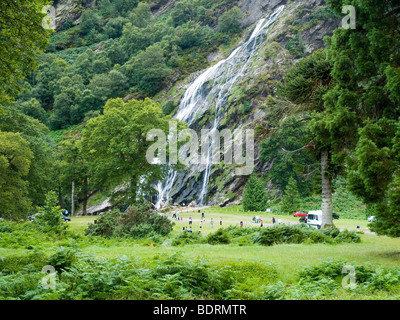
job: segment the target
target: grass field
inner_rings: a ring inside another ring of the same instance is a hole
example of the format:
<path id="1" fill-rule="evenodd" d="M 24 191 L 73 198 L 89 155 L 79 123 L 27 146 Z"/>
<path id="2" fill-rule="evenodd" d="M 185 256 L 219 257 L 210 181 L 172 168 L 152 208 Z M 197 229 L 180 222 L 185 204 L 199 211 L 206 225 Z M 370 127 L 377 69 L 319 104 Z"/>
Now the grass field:
<path id="1" fill-rule="evenodd" d="M 335 245 L 325 244 L 289 244 L 277 245 L 269 247 L 259 246 L 219 245 L 198 244 L 175 247 L 163 244 L 158 246 L 126 245 L 107 247 L 97 246 L 87 246 L 83 250 L 88 253 L 92 253 L 99 257 L 116 257 L 124 255 L 129 257 L 150 258 L 161 255 L 166 256 L 179 252 L 191 257 L 204 257 L 214 263 L 227 262 L 237 262 L 246 261 L 264 264 L 273 263 L 278 266 L 280 277 L 285 281 L 292 281 L 297 271 L 303 266 L 312 265 L 329 258 L 346 260 L 350 263 L 361 264 L 370 263 L 375 265 L 400 266 L 400 239 L 395 239 L 368 233 L 367 221 L 347 219 L 334 220 L 335 225 L 341 229 L 356 230 L 359 225 L 362 232 L 362 243 L 340 244 Z M 203 210 L 205 214 L 206 221 L 202 223 L 201 233 L 205 235 L 220 229 L 219 220 L 220 216 L 223 222 L 222 227 L 233 225 L 239 226 L 240 221 L 244 221 L 244 227 L 259 228 L 259 224 L 252 223 L 252 217 L 258 215 L 263 219 L 265 227 L 272 225 L 271 220 L 273 215 L 269 213 L 247 213 L 230 210 L 208 208 Z M 188 227 L 189 216 L 193 219 L 192 227 L 194 232 L 200 231 L 201 214 L 196 210 L 179 213 L 179 220 L 174 220 L 175 224 L 172 237 L 182 231 L 182 227 Z M 73 217 L 70 226 L 71 230 L 83 233 L 88 224 L 93 222 L 98 217 L 87 216 L 83 217 Z M 282 219 L 282 223 L 298 223 L 298 219 L 291 216 L 275 216 L 276 220 Z M 213 228 L 211 228 L 211 217 L 213 221 Z M 168 213 L 168 217 L 172 217 L 172 213 Z"/>
<path id="2" fill-rule="evenodd" d="M 350 299 L 400 299 L 400 239 L 374 235 L 369 230 L 365 220 L 344 219 L 334 220 L 336 226 L 341 229 L 360 230 L 361 241 L 320 242 L 312 240 L 314 235 L 322 232 L 307 233 L 311 241 L 262 244 L 252 240 L 265 233 L 252 232 L 251 239 L 236 235 L 248 232 L 231 233 L 228 244 L 216 244 L 224 242 L 209 242 L 209 233 L 214 237 L 229 231 L 215 232 L 222 227 L 237 226 L 243 220 L 243 227 L 261 229 L 260 224 L 252 221 L 253 216 L 259 216 L 264 222 L 263 231 L 270 227 L 273 216 L 283 224 L 299 224 L 298 218 L 272 213 L 246 213 L 234 208 L 204 208 L 205 221 L 201 221 L 201 211 L 190 209 L 179 213 L 179 219 L 172 219 L 172 213 L 165 213 L 174 223 L 172 234 L 165 236 L 153 236 L 137 239 L 127 238 L 105 238 L 101 236 L 85 236 L 85 229 L 99 217 L 95 216 L 74 216 L 68 224 L 69 232 L 55 236 L 39 232 L 29 224 L 8 226 L 4 224 L 3 228 L 15 228 L 12 234 L 0 233 L 0 272 L 3 265 L 6 274 L 0 274 L 0 299 L 30 299 L 33 292 L 41 298 L 60 299 L 102 298 L 111 299 L 140 299 L 164 297 L 168 299 L 215 299 L 214 294 L 223 294 L 226 299 Z M 35 281 L 43 276 L 39 271 L 44 264 L 54 264 L 66 269 L 59 275 L 62 286 L 54 292 L 43 291 Z M 342 269 L 344 265 L 354 266 L 361 278 L 359 287 L 354 291 L 348 290 L 342 286 Z M 181 229 L 189 226 L 189 216 L 193 221 L 192 227 L 195 234 L 190 237 Z M 285 227 L 268 230 L 269 237 L 277 230 L 294 230 Z M 208 280 L 205 288 L 193 295 L 191 290 L 198 290 Z M 308 274 L 322 278 L 304 279 Z M 20 270 L 16 274 L 6 270 Z M 187 291 L 183 283 L 192 287 Z M 188 242 L 176 241 L 191 238 Z M 204 237 L 197 237 L 199 231 Z M 228 229 L 235 232 L 241 229 Z M 222 226 L 218 223 L 222 217 Z M 335 276 L 330 277 L 333 271 Z"/>

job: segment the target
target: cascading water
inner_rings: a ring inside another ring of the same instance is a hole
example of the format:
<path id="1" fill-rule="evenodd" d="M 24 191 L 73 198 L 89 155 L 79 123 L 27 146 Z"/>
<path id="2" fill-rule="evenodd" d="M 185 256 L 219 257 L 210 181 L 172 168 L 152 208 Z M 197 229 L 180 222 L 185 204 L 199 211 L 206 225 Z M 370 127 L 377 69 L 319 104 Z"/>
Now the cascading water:
<path id="1" fill-rule="evenodd" d="M 257 24 L 249 39 L 242 45 L 237 48 L 225 59 L 219 62 L 205 71 L 199 76 L 195 80 L 187 89 L 181 101 L 177 112 L 174 117 L 181 121 L 185 121 L 190 128 L 197 118 L 213 107 L 215 110 L 214 120 L 210 129 L 213 130 L 218 128 L 221 119 L 224 113 L 232 88 L 245 73 L 248 66 L 260 42 L 258 40 L 275 21 L 283 10 L 285 6 L 280 6 L 267 18 L 261 19 Z M 198 198 L 198 203 L 203 205 L 204 200 L 207 193 L 207 187 L 211 173 L 212 161 L 213 139 L 209 143 L 207 162 L 205 166 L 197 168 L 198 172 L 205 170 L 203 178 L 202 188 Z M 158 209 L 163 201 L 169 202 L 169 195 L 173 187 L 177 174 L 173 169 L 169 173 L 163 184 L 160 182 L 157 187 L 159 193 L 156 206 Z"/>

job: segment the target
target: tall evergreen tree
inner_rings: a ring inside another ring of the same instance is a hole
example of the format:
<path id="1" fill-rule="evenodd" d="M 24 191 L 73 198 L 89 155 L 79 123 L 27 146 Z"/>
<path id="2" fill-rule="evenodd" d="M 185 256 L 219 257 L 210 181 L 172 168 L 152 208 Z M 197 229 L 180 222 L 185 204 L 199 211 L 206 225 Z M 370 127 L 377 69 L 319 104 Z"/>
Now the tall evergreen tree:
<path id="1" fill-rule="evenodd" d="M 296 182 L 293 177 L 291 177 L 285 190 L 282 200 L 281 206 L 281 210 L 282 212 L 291 214 L 292 213 L 299 210 L 300 202 L 300 194 L 297 187 Z"/>
<path id="2" fill-rule="evenodd" d="M 369 212 L 377 217 L 377 221 L 372 224 L 372 229 L 380 234 L 386 234 L 392 236 L 400 236 L 400 214 L 396 206 L 396 197 L 400 172 L 400 162 L 398 144 L 400 133 L 399 127 L 400 75 L 400 3 L 396 0 L 381 1 L 377 0 L 350 0 L 345 3 L 356 8 L 356 29 L 337 28 L 328 43 L 327 57 L 332 65 L 332 75 L 334 79 L 334 85 L 325 98 L 325 105 L 336 114 L 337 131 L 329 130 L 341 138 L 341 144 L 350 151 L 348 159 L 348 181 L 350 189 L 362 198 L 369 207 Z M 340 16 L 344 1 L 338 0 L 327 0 L 330 7 Z M 356 143 L 355 151 L 351 151 Z"/>
<path id="3" fill-rule="evenodd" d="M 318 50 L 308 57 L 301 60 L 293 67 L 289 70 L 282 84 L 278 89 L 276 106 L 279 108 L 288 109 L 288 114 L 301 114 L 305 117 L 300 120 L 308 122 L 308 127 L 311 133 L 311 141 L 304 146 L 312 150 L 316 158 L 320 160 L 322 201 L 321 207 L 323 212 L 322 219 L 322 227 L 327 227 L 333 225 L 332 179 L 340 168 L 341 162 L 339 157 L 335 158 L 333 152 L 337 155 L 339 155 L 343 147 L 338 137 L 331 133 L 337 130 L 342 130 L 335 121 L 336 113 L 326 108 L 324 102 L 324 96 L 332 85 L 331 66 L 327 60 L 324 50 Z M 291 106 L 289 109 L 287 105 Z"/>
<path id="4" fill-rule="evenodd" d="M 243 197 L 242 204 L 244 211 L 265 211 L 266 207 L 267 201 L 266 193 L 262 183 L 255 175 L 251 175 L 247 183 L 243 193 Z"/>

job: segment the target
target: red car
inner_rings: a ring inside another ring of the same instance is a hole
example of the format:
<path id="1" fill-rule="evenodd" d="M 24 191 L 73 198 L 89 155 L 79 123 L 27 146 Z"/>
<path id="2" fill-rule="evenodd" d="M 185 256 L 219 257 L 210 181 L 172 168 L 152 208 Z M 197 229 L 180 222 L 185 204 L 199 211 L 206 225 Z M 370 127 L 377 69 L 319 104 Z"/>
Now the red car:
<path id="1" fill-rule="evenodd" d="M 308 214 L 300 211 L 298 211 L 294 213 L 293 216 L 296 217 L 306 217 L 307 215 Z"/>

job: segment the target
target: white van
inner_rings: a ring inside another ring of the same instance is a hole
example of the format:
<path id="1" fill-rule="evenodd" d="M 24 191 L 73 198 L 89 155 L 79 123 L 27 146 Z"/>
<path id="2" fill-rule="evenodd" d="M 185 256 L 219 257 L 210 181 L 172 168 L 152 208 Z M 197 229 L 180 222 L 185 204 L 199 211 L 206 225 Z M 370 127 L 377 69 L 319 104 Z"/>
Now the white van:
<path id="1" fill-rule="evenodd" d="M 321 229 L 322 221 L 322 210 L 317 210 L 319 211 L 309 211 L 307 217 L 307 224 L 315 228 L 320 229 Z"/>

